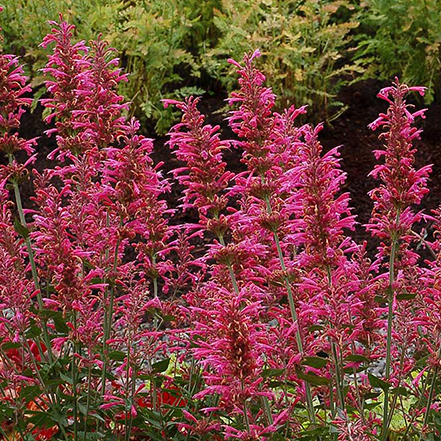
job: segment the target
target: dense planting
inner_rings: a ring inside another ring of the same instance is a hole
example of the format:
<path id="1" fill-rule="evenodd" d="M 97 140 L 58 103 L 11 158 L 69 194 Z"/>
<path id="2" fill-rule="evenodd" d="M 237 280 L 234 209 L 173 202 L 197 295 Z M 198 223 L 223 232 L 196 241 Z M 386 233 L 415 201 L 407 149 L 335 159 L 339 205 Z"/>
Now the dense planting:
<path id="1" fill-rule="evenodd" d="M 170 128 L 168 145 L 181 163 L 168 180 L 151 158 L 153 141 L 141 135 L 139 121 L 126 117 L 128 105 L 117 86 L 127 80 L 112 49 L 101 39 L 87 43 L 74 41 L 74 27 L 61 19 L 41 43 L 52 51 L 44 70 L 46 94 L 40 103 L 46 108 L 47 136 L 56 137 L 56 148 L 49 154 L 54 166 L 40 173 L 31 169 L 38 156 L 38 139 L 21 139 L 17 133 L 24 110 L 32 104 L 29 85 L 16 56 L 0 55 L 0 308 L 0 432 L 4 440 L 294 440 L 437 440 L 440 436 L 441 293 L 439 279 L 441 272 L 440 212 L 423 213 L 419 204 L 428 190 L 429 166 L 416 169 L 414 141 L 421 134 L 414 122 L 425 114 L 405 102 L 409 93 L 425 94 L 425 87 L 409 87 L 397 80 L 378 94 L 389 107 L 369 128 L 380 131 L 374 176 L 379 184 L 370 195 L 374 206 L 370 221 L 365 227 L 379 244 L 374 260 L 351 236 L 357 220 L 352 213 L 337 147 L 325 153 L 320 142 L 321 125 L 302 124 L 308 117 L 308 108 L 291 106 L 279 113 L 274 111 L 276 97 L 255 65 L 260 51 L 250 52 L 240 61 L 228 60 L 237 72 L 239 85 L 227 100 L 231 108 L 228 121 L 235 138 L 226 141 L 198 110 L 199 98 L 163 99 L 164 105 L 182 112 L 181 122 Z M 240 149 L 245 172 L 230 172 L 223 157 L 226 149 Z M 182 190 L 181 205 L 175 210 L 167 206 L 164 195 L 178 185 Z M 22 206 L 20 188 L 29 177 L 35 190 L 30 207 Z M 429 228 L 430 236 L 420 235 L 422 226 Z M 189 211 L 197 221 L 187 222 Z"/>

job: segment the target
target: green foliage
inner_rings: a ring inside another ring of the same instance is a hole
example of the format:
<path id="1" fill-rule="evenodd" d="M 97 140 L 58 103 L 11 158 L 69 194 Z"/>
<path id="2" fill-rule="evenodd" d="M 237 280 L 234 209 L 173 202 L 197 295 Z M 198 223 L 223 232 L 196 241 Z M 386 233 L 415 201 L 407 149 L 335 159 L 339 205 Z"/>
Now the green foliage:
<path id="1" fill-rule="evenodd" d="M 202 51 L 216 40 L 217 31 L 212 22 L 213 11 L 219 0 L 200 2 L 194 0 L 148 0 L 17 0 L 5 4 L 0 19 L 4 34 L 4 46 L 6 51 L 21 55 L 25 61 L 34 87 L 41 85 L 43 77 L 39 71 L 45 64 L 47 51 L 39 46 L 43 38 L 50 30 L 49 20 L 58 20 L 60 12 L 67 21 L 75 25 L 78 39 L 91 40 L 101 33 L 111 46 L 117 49 L 126 71 L 130 72 L 129 82 L 121 86 L 121 93 L 133 102 L 132 110 L 139 118 L 156 121 L 156 131 L 164 134 L 170 125 L 173 115 L 170 109 L 164 109 L 160 100 L 165 97 L 181 99 L 188 94 L 199 95 L 205 91 L 195 85 L 200 75 L 200 68 L 196 58 L 200 47 Z"/>
<path id="2" fill-rule="evenodd" d="M 367 69 L 366 76 L 375 77 L 379 75 L 383 79 L 388 79 L 397 75 L 401 81 L 414 85 L 425 85 L 428 89 L 425 99 L 429 104 L 441 91 L 441 2 L 437 0 L 363 0 L 358 16 L 360 23 L 360 33 L 357 37 L 359 44 L 357 51 L 357 57 Z"/>
<path id="3" fill-rule="evenodd" d="M 314 119 L 332 121 L 345 109 L 336 97 L 342 86 L 362 76 L 388 79 L 397 75 L 410 85 L 424 84 L 429 88 L 425 100 L 430 103 L 441 91 L 441 3 L 437 0 L 352 0 L 208 0 L 203 2 L 194 0 L 15 0 L 3 2 L 4 11 L 0 15 L 0 24 L 3 29 L 5 50 L 22 56 L 35 89 L 42 85 L 43 77 L 39 71 L 45 63 L 47 51 L 38 45 L 50 29 L 49 20 L 58 20 L 59 13 L 76 27 L 77 37 L 88 41 L 100 33 L 118 51 L 126 71 L 130 72 L 129 81 L 121 85 L 120 92 L 132 102 L 131 112 L 144 121 L 154 122 L 157 134 L 164 134 L 176 116 L 171 108 L 163 109 L 161 98 L 181 99 L 190 94 L 201 95 L 218 84 L 230 91 L 234 88 L 236 75 L 232 75 L 235 68 L 227 63 L 227 58 L 241 59 L 244 52 L 261 49 L 260 66 L 280 97 L 280 106 L 309 104 L 309 114 Z"/>
<path id="4" fill-rule="evenodd" d="M 127 3 L 121 2 L 118 17 L 119 26 L 108 38 L 111 45 L 119 49 L 124 56 L 127 71 L 131 73 L 129 81 L 120 91 L 134 103 L 134 108 L 141 110 L 143 115 L 156 121 L 156 131 L 164 134 L 170 125 L 172 116 L 171 110 L 164 110 L 160 100 L 165 97 L 182 98 L 189 93 L 199 95 L 203 93 L 202 89 L 191 86 L 191 79 L 199 78 L 200 74 L 198 64 L 187 43 L 192 42 L 199 34 L 203 35 L 203 30 L 197 24 L 199 17 L 193 1 L 177 0 L 166 2 L 159 0 Z M 191 30 L 196 26 L 195 33 Z"/>
<path id="5" fill-rule="evenodd" d="M 222 10 L 217 12 L 215 22 L 221 32 L 222 37 L 217 46 L 205 54 L 204 63 L 206 69 L 231 91 L 234 85 L 234 67 L 228 65 L 226 61 L 228 57 L 241 59 L 244 52 L 260 48 L 262 55 L 261 68 L 271 84 L 276 85 L 275 93 L 281 97 L 280 103 L 283 107 L 293 103 L 297 106 L 309 104 L 309 115 L 317 120 L 324 119 L 329 121 L 337 116 L 342 105 L 335 99 L 340 87 L 362 69 L 358 66 L 348 64 L 347 50 L 350 46 L 352 30 L 359 25 L 352 18 L 353 5 L 344 0 L 307 0 L 303 2 L 279 0 L 222 0 Z"/>

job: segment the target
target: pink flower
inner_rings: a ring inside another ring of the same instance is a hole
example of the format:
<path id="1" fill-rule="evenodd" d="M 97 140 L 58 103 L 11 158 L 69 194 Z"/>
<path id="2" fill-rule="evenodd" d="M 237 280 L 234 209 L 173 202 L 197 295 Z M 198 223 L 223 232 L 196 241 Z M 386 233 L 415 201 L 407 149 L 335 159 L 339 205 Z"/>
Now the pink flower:
<path id="1" fill-rule="evenodd" d="M 413 239 L 409 233 L 413 225 L 421 219 L 421 213 L 414 213 L 412 206 L 421 203 L 422 198 L 428 191 L 427 184 L 428 176 L 431 170 L 431 166 L 425 166 L 416 171 L 413 166 L 415 150 L 412 144 L 413 139 L 421 132 L 411 125 L 417 116 L 422 116 L 424 111 L 417 111 L 413 115 L 406 110 L 410 107 L 403 98 L 411 89 L 422 93 L 424 88 L 411 88 L 396 81 L 393 86 L 383 89 L 379 95 L 382 99 L 386 97 L 390 105 L 386 114 L 381 114 L 379 119 L 370 127 L 374 129 L 381 125 L 388 130 L 379 136 L 386 141 L 385 148 L 376 152 L 377 158 L 384 156 L 384 164 L 376 165 L 371 174 L 382 181 L 381 185 L 372 191 L 370 195 L 375 204 L 370 222 L 366 227 L 374 235 L 385 241 L 381 246 L 379 255 L 380 259 L 389 253 L 387 244 L 393 235 L 401 242 L 398 262 L 404 258 L 409 262 L 413 260 L 409 246 Z"/>
<path id="2" fill-rule="evenodd" d="M 175 152 L 178 159 L 185 162 L 186 166 L 174 170 L 174 176 L 178 177 L 179 183 L 185 186 L 183 201 L 184 210 L 194 206 L 198 209 L 201 223 L 203 227 L 217 234 L 223 234 L 228 227 L 228 220 L 222 215 L 229 201 L 228 196 L 225 192 L 234 174 L 225 170 L 226 165 L 222 157 L 223 151 L 230 149 L 230 143 L 226 141 L 221 141 L 218 132 L 219 126 L 204 125 L 204 117 L 197 109 L 198 98 L 189 97 L 184 103 L 167 99 L 166 104 L 173 104 L 183 111 L 182 122 L 172 127 L 169 133 L 170 138 L 169 145 Z"/>

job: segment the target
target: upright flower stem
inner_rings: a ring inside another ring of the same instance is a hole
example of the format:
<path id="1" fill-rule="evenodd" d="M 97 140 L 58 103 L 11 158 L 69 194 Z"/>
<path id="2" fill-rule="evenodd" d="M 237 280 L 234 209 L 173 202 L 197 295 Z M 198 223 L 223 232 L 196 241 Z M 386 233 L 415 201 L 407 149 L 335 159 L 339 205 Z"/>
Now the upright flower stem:
<path id="1" fill-rule="evenodd" d="M 78 378 L 77 373 L 77 369 L 75 353 L 77 352 L 77 348 L 76 335 L 75 340 L 73 344 L 72 365 L 72 378 L 73 386 L 72 384 L 73 392 L 73 401 L 74 423 L 74 439 L 77 440 L 78 438 L 78 403 L 77 384 Z M 73 313 L 73 324 L 76 333 L 77 327 L 77 315 L 75 310 Z"/>
<path id="2" fill-rule="evenodd" d="M 38 296 L 36 296 L 39 309 L 43 311 L 44 306 L 41 293 L 39 280 L 35 262 L 34 254 L 31 242 L 29 237 L 27 237 L 23 240 L 25 240 L 27 250 L 34 284 Z M 27 223 L 24 215 L 18 183 L 14 179 L 12 182 L 16 204 L 17 209 L 19 216 L 21 224 L 27 229 Z M 43 336 L 47 349 L 48 359 L 51 364 L 53 359 L 51 344 L 48 331 L 47 324 L 45 320 L 42 321 L 43 332 Z M 11 154 L 9 157 L 9 162 L 12 163 L 13 158 Z"/>
<path id="3" fill-rule="evenodd" d="M 88 389 L 86 405 L 86 409 L 84 421 L 83 440 L 84 441 L 86 441 L 87 432 L 87 423 L 89 416 L 90 407 L 91 389 L 91 369 L 92 369 L 91 365 L 89 365 L 88 372 Z"/>
<path id="4" fill-rule="evenodd" d="M 334 360 L 336 380 L 336 388 L 338 400 L 340 401 L 341 409 L 344 410 L 345 408 L 345 403 L 343 389 L 344 376 L 340 371 L 340 365 L 338 353 L 337 346 L 335 342 L 331 342 L 331 348 L 332 356 Z M 327 271 L 328 285 L 332 288 L 332 276 L 330 264 L 325 267 Z"/>
<path id="5" fill-rule="evenodd" d="M 385 381 L 388 382 L 390 377 L 391 363 L 392 330 L 393 322 L 393 312 L 394 292 L 393 288 L 394 280 L 394 268 L 396 252 L 397 252 L 398 240 L 395 234 L 392 239 L 391 252 L 389 262 L 389 281 L 388 304 L 387 333 L 386 354 Z M 383 416 L 382 441 L 386 441 L 387 437 L 389 425 L 392 415 L 389 418 L 389 411 L 388 407 L 389 393 L 387 387 L 384 392 Z M 398 210 L 397 217 L 397 225 L 399 221 L 400 213 Z"/>
<path id="6" fill-rule="evenodd" d="M 439 369 L 437 364 L 436 366 L 433 370 L 433 374 L 431 383 L 429 391 L 429 395 L 428 400 L 426 406 L 426 410 L 423 422 L 423 427 L 427 425 L 429 419 L 430 411 L 435 390 L 438 373 Z M 438 351 L 438 360 L 441 354 L 441 345 Z M 422 440 L 422 432 L 420 435 L 420 441 Z"/>
<path id="7" fill-rule="evenodd" d="M 132 337 L 130 336 L 128 340 L 127 366 L 126 373 L 127 380 L 126 389 L 125 417 L 125 441 L 129 441 L 131 433 L 133 416 L 132 413 L 133 399 L 135 391 L 135 386 L 136 376 L 135 369 L 132 369 L 132 376 L 129 375 L 131 370 L 130 366 L 131 360 L 130 353 L 132 342 Z M 130 399 L 128 399 L 129 393 L 129 386 L 130 388 Z M 130 412 L 130 417 L 128 417 L 128 412 Z"/>
<path id="8" fill-rule="evenodd" d="M 0 427 L 0 433 L 3 437 L 5 441 L 10 441 L 10 439 L 7 435 L 5 431 L 1 428 L 1 425 Z"/>
<path id="9" fill-rule="evenodd" d="M 393 397 L 392 404 L 390 408 L 388 422 L 388 428 L 390 424 L 391 424 L 393 415 L 394 414 L 398 399 L 398 395 L 396 392 Z M 405 348 L 404 344 L 401 352 L 399 370 L 401 372 L 403 367 L 405 356 L 406 346 Z M 398 388 L 400 388 L 402 383 L 402 377 L 399 378 Z"/>
<path id="10" fill-rule="evenodd" d="M 112 286 L 109 291 L 109 305 L 107 309 L 107 306 L 105 312 L 104 325 L 103 348 L 103 358 L 102 377 L 102 381 L 101 390 L 103 397 L 105 393 L 106 380 L 107 366 L 107 354 L 108 348 L 107 341 L 110 337 L 110 334 L 112 326 L 114 303 L 114 289 Z M 112 270 L 114 274 L 116 272 L 118 256 L 120 241 L 118 240 L 116 244 L 114 257 Z"/>
<path id="11" fill-rule="evenodd" d="M 132 369 L 132 373 L 131 392 L 131 401 L 133 404 L 135 394 L 136 378 L 136 369 Z M 129 422 L 128 435 L 128 440 L 130 440 L 131 430 L 132 432 L 133 418 L 133 414 L 131 413 Z"/>
<path id="12" fill-rule="evenodd" d="M 291 284 L 286 274 L 287 270 L 279 237 L 277 231 L 273 231 L 273 235 L 277 250 L 280 263 L 284 278 L 290 310 L 293 322 L 297 324 L 295 335 L 296 335 L 296 340 L 299 352 L 303 355 L 303 346 L 297 312 L 294 300 Z M 310 385 L 306 380 L 304 381 L 307 404 L 308 414 L 311 421 L 314 425 L 316 422 L 315 415 Z M 272 210 L 269 198 L 267 195 L 265 199 L 267 211 L 268 214 L 272 214 Z M 262 176 L 262 180 L 264 181 L 264 176 Z"/>
<path id="13" fill-rule="evenodd" d="M 417 412 L 414 412 L 412 416 L 412 417 L 408 423 L 405 431 L 401 439 L 402 441 L 406 441 L 408 439 L 407 436 L 409 432 L 413 426 L 413 424 L 417 416 Z M 429 376 L 427 375 L 424 381 L 421 389 L 421 393 L 415 407 L 417 410 L 421 404 L 427 388 Z"/>

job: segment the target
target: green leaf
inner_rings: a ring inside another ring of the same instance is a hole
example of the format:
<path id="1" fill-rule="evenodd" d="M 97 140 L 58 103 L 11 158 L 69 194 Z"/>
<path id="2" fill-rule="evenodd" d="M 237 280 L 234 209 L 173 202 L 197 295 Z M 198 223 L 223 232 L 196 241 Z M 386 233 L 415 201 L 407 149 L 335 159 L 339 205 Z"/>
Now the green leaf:
<path id="1" fill-rule="evenodd" d="M 43 309 L 36 308 L 32 305 L 29 309 L 32 313 L 42 318 L 46 319 L 58 317 L 63 318 L 63 315 L 61 311 L 57 311 L 43 308 Z"/>
<path id="2" fill-rule="evenodd" d="M 27 421 L 28 423 L 32 423 L 36 425 L 34 426 L 40 427 L 44 426 L 51 427 L 56 422 L 54 418 L 52 417 L 51 412 L 29 411 L 33 416 L 29 417 Z"/>
<path id="3" fill-rule="evenodd" d="M 163 321 L 167 323 L 172 322 L 176 320 L 176 317 L 172 315 L 168 314 L 164 315 L 162 315 L 162 317 Z"/>
<path id="4" fill-rule="evenodd" d="M 7 342 L 2 345 L 2 350 L 5 351 L 12 349 L 22 348 L 22 344 L 17 342 L 18 343 L 11 342 Z"/>
<path id="5" fill-rule="evenodd" d="M 377 388 L 381 388 L 382 390 L 386 390 L 390 388 L 391 386 L 390 384 L 379 378 L 369 373 L 368 374 L 368 378 L 370 383 L 372 387 Z"/>
<path id="6" fill-rule="evenodd" d="M 41 395 L 42 393 L 41 388 L 38 386 L 28 386 L 20 390 L 20 397 L 21 399 L 26 398 L 28 402 L 32 400 L 36 397 Z"/>
<path id="7" fill-rule="evenodd" d="M 404 293 L 398 294 L 396 295 L 396 299 L 399 301 L 406 300 L 410 300 L 415 298 L 417 294 L 415 293 L 410 293 L 406 292 Z"/>
<path id="8" fill-rule="evenodd" d="M 310 373 L 305 373 L 298 371 L 296 373 L 298 378 L 304 380 L 309 383 L 313 385 L 326 385 L 330 383 L 330 379 L 323 377 Z"/>
<path id="9" fill-rule="evenodd" d="M 29 236 L 29 229 L 22 224 L 18 218 L 15 218 L 14 221 L 14 228 L 15 230 L 22 238 L 27 239 Z"/>
<path id="10" fill-rule="evenodd" d="M 364 393 L 363 398 L 365 400 L 372 399 L 376 398 L 381 395 L 381 392 L 369 392 L 365 394 Z"/>
<path id="11" fill-rule="evenodd" d="M 166 371 L 168 367 L 170 362 L 170 358 L 169 358 L 162 360 L 152 365 L 152 369 L 156 372 L 161 373 Z"/>
<path id="12" fill-rule="evenodd" d="M 368 358 L 362 355 L 356 354 L 352 354 L 344 358 L 345 361 L 353 362 L 368 363 L 371 361 Z"/>
<path id="13" fill-rule="evenodd" d="M 26 332 L 26 337 L 29 338 L 33 338 L 38 337 L 41 333 L 42 331 L 40 327 L 36 325 L 33 325 L 29 327 Z"/>
<path id="14" fill-rule="evenodd" d="M 63 318 L 59 316 L 54 316 L 53 319 L 56 331 L 62 334 L 68 334 L 69 332 L 69 328 Z"/>
<path id="15" fill-rule="evenodd" d="M 421 367 L 425 367 L 427 365 L 428 355 L 427 355 L 420 358 L 416 361 L 416 366 Z"/>
<path id="16" fill-rule="evenodd" d="M 313 325 L 309 327 L 308 330 L 310 332 L 318 331 L 324 329 L 324 326 L 322 325 Z"/>
<path id="17" fill-rule="evenodd" d="M 391 390 L 391 393 L 395 395 L 407 396 L 409 395 L 409 391 L 404 387 L 396 387 Z"/>
<path id="18" fill-rule="evenodd" d="M 277 377 L 281 375 L 285 372 L 285 369 L 272 369 L 268 368 L 270 369 L 264 369 L 262 372 L 262 377 L 264 378 L 273 377 Z"/>
<path id="19" fill-rule="evenodd" d="M 36 441 L 35 437 L 31 434 L 33 433 L 27 433 L 26 435 L 25 433 L 22 439 L 24 441 Z"/>
<path id="20" fill-rule="evenodd" d="M 322 368 L 326 366 L 328 362 L 327 358 L 309 356 L 305 357 L 301 364 L 315 368 Z"/>
<path id="21" fill-rule="evenodd" d="M 78 407 L 80 411 L 83 415 L 87 415 L 88 410 L 87 406 L 81 403 L 77 403 L 78 405 Z"/>
<path id="22" fill-rule="evenodd" d="M 66 382 L 71 385 L 73 385 L 73 379 L 70 377 L 60 372 L 60 378 Z"/>
<path id="23" fill-rule="evenodd" d="M 368 410 L 370 410 L 380 405 L 382 403 L 378 401 L 379 402 L 365 403 L 363 407 Z"/>
<path id="24" fill-rule="evenodd" d="M 344 373 L 353 374 L 354 372 L 359 373 L 364 371 L 369 368 L 367 367 L 369 366 L 363 365 L 360 366 L 356 368 L 352 367 L 344 367 L 343 370 Z"/>
<path id="25" fill-rule="evenodd" d="M 126 357 L 126 353 L 122 352 L 123 351 L 114 350 L 109 353 L 109 359 L 117 361 L 124 361 Z"/>

